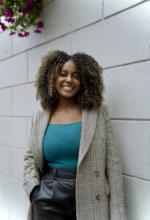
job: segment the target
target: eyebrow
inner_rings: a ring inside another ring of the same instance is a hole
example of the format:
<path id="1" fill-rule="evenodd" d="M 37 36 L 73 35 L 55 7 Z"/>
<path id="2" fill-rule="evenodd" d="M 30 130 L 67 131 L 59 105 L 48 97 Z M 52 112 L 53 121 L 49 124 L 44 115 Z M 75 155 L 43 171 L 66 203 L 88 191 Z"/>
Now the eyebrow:
<path id="1" fill-rule="evenodd" d="M 69 71 L 65 70 L 61 69 L 63 70 L 62 71 L 67 72 Z M 75 73 L 80 74 L 76 71 L 74 72 L 71 73 Z"/>

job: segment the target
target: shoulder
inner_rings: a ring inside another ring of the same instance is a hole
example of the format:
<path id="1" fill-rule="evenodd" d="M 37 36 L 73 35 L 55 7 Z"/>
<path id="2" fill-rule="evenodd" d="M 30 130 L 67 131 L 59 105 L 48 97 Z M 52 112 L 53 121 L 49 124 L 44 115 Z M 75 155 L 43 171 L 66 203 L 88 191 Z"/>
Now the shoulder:
<path id="1" fill-rule="evenodd" d="M 37 111 L 32 114 L 32 118 L 35 119 L 43 115 L 44 112 L 42 110 L 38 110 L 40 111 Z"/>
<path id="2" fill-rule="evenodd" d="M 98 114 L 101 114 L 105 117 L 110 116 L 110 111 L 107 103 L 106 102 L 102 102 L 101 106 L 98 108 Z"/>
<path id="3" fill-rule="evenodd" d="M 41 110 L 38 111 L 32 114 L 32 124 L 33 124 L 41 119 L 46 115 L 48 114 L 48 112 Z"/>

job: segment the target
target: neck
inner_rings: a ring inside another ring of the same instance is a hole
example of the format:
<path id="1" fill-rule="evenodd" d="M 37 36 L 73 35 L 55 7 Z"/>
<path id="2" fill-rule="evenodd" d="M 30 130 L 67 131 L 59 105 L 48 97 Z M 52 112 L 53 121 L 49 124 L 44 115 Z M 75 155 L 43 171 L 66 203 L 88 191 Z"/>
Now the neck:
<path id="1" fill-rule="evenodd" d="M 62 109 L 63 108 L 68 109 L 79 106 L 79 104 L 73 99 L 71 99 L 67 98 L 69 99 L 61 97 L 59 100 L 59 102 L 57 106 L 57 108 L 61 108 Z"/>

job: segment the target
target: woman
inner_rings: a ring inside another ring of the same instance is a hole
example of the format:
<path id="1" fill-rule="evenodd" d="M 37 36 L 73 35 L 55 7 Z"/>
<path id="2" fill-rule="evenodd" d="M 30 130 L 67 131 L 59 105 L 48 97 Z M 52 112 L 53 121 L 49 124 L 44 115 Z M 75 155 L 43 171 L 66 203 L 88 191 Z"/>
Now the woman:
<path id="1" fill-rule="evenodd" d="M 48 53 L 42 60 L 42 64 L 37 75 L 35 85 L 37 90 L 36 98 L 40 100 L 43 111 L 40 111 L 33 115 L 30 135 L 28 147 L 24 157 L 24 188 L 31 202 L 29 211 L 28 220 L 110 220 L 127 220 L 126 216 L 124 202 L 122 170 L 119 155 L 112 141 L 112 126 L 109 111 L 107 106 L 103 101 L 103 92 L 104 88 L 102 76 L 102 69 L 92 56 L 82 53 L 77 53 L 71 56 L 62 51 L 57 50 Z"/>

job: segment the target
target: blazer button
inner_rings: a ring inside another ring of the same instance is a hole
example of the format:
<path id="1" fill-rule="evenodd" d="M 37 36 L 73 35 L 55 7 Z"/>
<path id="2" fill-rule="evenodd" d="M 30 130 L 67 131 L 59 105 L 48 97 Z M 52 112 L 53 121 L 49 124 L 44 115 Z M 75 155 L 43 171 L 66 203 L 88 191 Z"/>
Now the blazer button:
<path id="1" fill-rule="evenodd" d="M 99 171 L 97 170 L 95 171 L 94 172 L 96 177 L 100 176 L 99 175 Z"/>
<path id="2" fill-rule="evenodd" d="M 96 195 L 96 200 L 100 200 L 101 198 L 101 196 L 100 195 Z"/>

